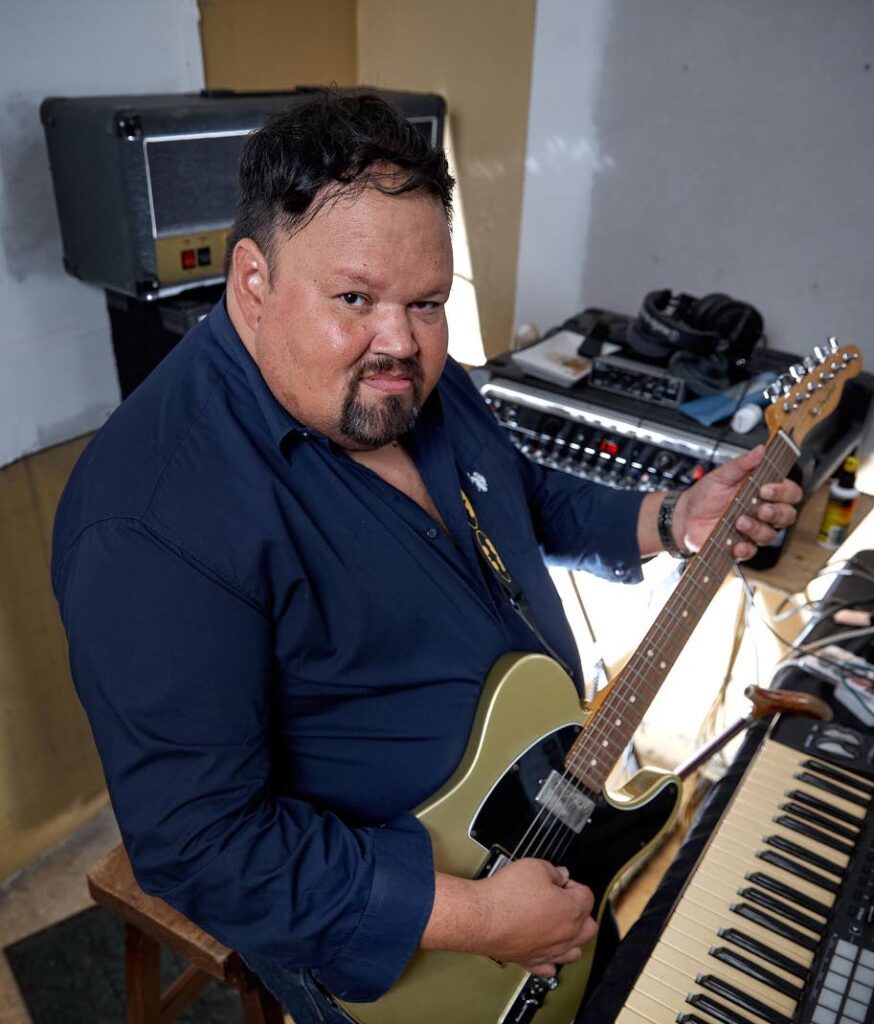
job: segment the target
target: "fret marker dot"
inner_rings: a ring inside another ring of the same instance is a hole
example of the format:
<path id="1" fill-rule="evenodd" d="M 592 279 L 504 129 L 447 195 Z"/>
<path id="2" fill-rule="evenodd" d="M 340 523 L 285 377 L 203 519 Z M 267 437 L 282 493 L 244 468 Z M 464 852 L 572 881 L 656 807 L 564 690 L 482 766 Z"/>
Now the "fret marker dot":
<path id="1" fill-rule="evenodd" d="M 665 661 L 661 661 L 660 664 L 660 668 L 664 669 L 665 667 L 666 669 L 666 663 Z"/>
<path id="2" fill-rule="evenodd" d="M 707 584 L 710 580 L 709 576 L 704 576 L 703 579 L 703 583 Z"/>
<path id="3" fill-rule="evenodd" d="M 731 537 L 730 537 L 728 538 L 727 538 L 726 542 L 728 546 L 731 546 L 733 542 Z"/>
<path id="4" fill-rule="evenodd" d="M 751 500 L 751 504 L 755 506 L 758 502 L 758 498 L 757 497 L 753 497 Z"/>
<path id="5" fill-rule="evenodd" d="M 629 703 L 633 703 L 632 704 L 636 702 L 636 696 L 632 694 L 629 698 Z"/>
<path id="6" fill-rule="evenodd" d="M 682 617 L 685 618 L 688 616 L 688 610 L 685 610 L 685 608 L 682 612 Z"/>
<path id="7" fill-rule="evenodd" d="M 651 648 L 646 651 L 648 657 L 652 657 L 654 654 L 654 649 Z"/>
<path id="8" fill-rule="evenodd" d="M 606 739 L 602 741 L 602 747 L 607 748 L 609 745 L 609 741 Z"/>
<path id="9" fill-rule="evenodd" d="M 615 724 L 618 728 L 618 726 L 621 726 L 622 722 L 620 718 L 618 718 L 615 720 Z"/>
<path id="10" fill-rule="evenodd" d="M 589 764 L 593 767 L 595 767 L 598 763 L 596 758 L 592 758 Z"/>

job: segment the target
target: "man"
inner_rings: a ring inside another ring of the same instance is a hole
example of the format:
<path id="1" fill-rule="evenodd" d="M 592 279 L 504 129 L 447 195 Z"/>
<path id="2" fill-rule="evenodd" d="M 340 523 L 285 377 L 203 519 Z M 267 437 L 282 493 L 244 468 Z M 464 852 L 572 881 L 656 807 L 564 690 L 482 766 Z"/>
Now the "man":
<path id="1" fill-rule="evenodd" d="M 448 360 L 445 309 L 452 277 L 449 217 L 452 183 L 443 157 L 378 99 L 324 94 L 276 118 L 248 141 L 241 164 L 241 200 L 223 301 L 122 406 L 82 456 L 62 500 L 56 524 L 53 577 L 69 640 L 72 671 L 100 750 L 122 834 L 140 883 L 242 953 L 285 1002 L 297 1021 L 346 1019 L 325 993 L 355 1001 L 375 999 L 391 986 L 417 947 L 475 952 L 551 974 L 594 935 L 591 893 L 558 866 L 527 858 L 480 882 L 434 873 L 429 837 L 410 812 L 453 773 L 465 745 L 483 679 L 501 653 L 544 649 L 478 556 L 462 503 L 461 488 L 534 612 L 539 635 L 580 677 L 579 659 L 542 557 L 627 580 L 638 580 L 640 557 L 662 550 L 657 521 L 664 496 L 614 492 L 528 463 L 509 443 L 463 372 Z M 676 502 L 670 540 L 679 547 L 701 544 L 760 451 L 706 476 Z M 785 481 L 764 491 L 756 520 L 741 520 L 735 554 L 744 558 L 794 519 L 795 485 Z"/>

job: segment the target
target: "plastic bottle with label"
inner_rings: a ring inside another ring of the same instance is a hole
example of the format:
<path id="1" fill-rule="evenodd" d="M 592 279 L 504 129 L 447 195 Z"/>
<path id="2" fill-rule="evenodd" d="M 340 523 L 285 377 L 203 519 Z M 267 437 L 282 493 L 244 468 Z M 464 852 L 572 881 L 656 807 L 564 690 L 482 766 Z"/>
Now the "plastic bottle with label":
<path id="1" fill-rule="evenodd" d="M 852 516 L 859 494 L 855 484 L 855 477 L 858 466 L 858 459 L 851 455 L 846 458 L 837 476 L 831 484 L 829 495 L 817 538 L 819 546 L 832 550 L 838 548 L 848 536 Z"/>

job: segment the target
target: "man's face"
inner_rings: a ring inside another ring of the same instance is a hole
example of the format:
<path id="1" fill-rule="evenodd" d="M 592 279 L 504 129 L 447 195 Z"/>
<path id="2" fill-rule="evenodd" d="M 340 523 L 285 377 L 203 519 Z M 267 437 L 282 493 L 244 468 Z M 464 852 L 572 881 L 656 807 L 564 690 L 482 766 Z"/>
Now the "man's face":
<path id="1" fill-rule="evenodd" d="M 422 192 L 389 197 L 368 186 L 359 195 L 344 195 L 326 205 L 306 226 L 293 235 L 282 234 L 276 239 L 272 275 L 264 294 L 251 348 L 269 388 L 286 408 L 305 425 L 317 429 L 346 450 L 381 448 L 410 429 L 422 404 L 439 379 L 448 352 L 445 307 L 452 281 L 452 252 L 445 214 L 439 201 Z"/>

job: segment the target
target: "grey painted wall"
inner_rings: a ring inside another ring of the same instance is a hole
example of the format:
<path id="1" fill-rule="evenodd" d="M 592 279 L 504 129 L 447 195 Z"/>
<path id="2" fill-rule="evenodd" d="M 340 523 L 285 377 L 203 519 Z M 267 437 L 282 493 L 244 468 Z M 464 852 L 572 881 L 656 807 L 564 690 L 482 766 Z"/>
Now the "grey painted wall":
<path id="1" fill-rule="evenodd" d="M 534 319 L 543 327 L 588 304 L 632 313 L 647 291 L 664 286 L 697 294 L 718 290 L 755 303 L 763 313 L 773 346 L 804 352 L 829 334 L 860 344 L 874 367 L 874 3 L 867 0 L 604 0 L 575 4 L 570 0 L 540 0 L 538 14 L 516 323 Z M 555 186 L 551 208 L 548 181 L 536 169 L 545 117 L 553 117 L 552 146 L 583 155 L 576 163 L 578 194 L 568 199 L 566 183 Z M 591 36 L 569 30 L 569 17 L 577 27 L 595 24 L 604 49 L 592 58 Z M 554 270 L 551 258 L 570 261 L 576 276 L 569 275 L 567 261 Z M 530 201 L 532 190 L 539 191 L 539 207 Z M 567 116 L 555 117 L 563 103 Z"/>
<path id="2" fill-rule="evenodd" d="M 0 39 L 0 309 L 0 464 L 98 427 L 118 402 L 119 395 L 103 291 L 68 277 L 62 269 L 62 251 L 45 144 L 38 113 L 40 101 L 47 96 L 198 90 L 203 83 L 196 0 L 74 0 L 2 0 Z"/>

